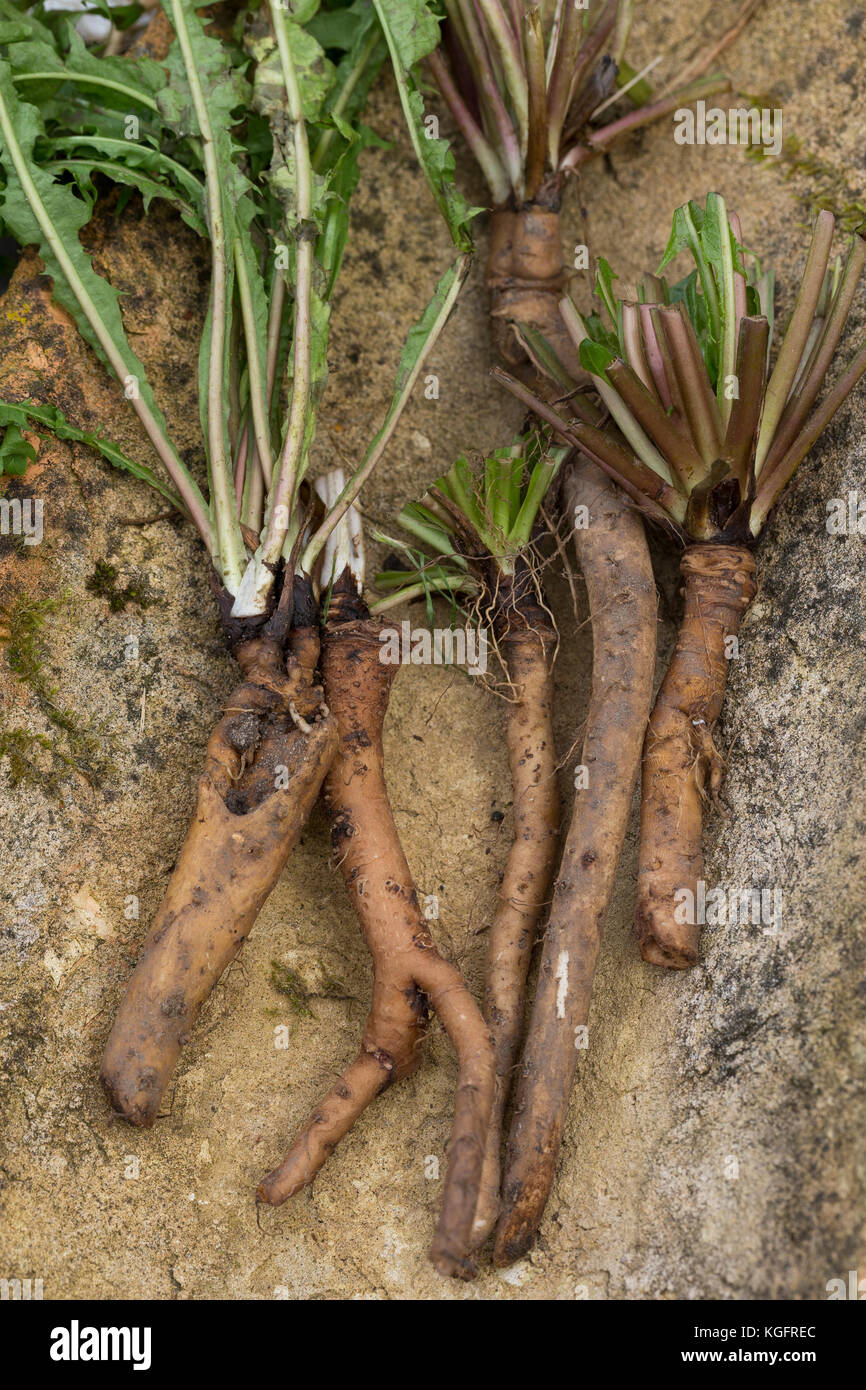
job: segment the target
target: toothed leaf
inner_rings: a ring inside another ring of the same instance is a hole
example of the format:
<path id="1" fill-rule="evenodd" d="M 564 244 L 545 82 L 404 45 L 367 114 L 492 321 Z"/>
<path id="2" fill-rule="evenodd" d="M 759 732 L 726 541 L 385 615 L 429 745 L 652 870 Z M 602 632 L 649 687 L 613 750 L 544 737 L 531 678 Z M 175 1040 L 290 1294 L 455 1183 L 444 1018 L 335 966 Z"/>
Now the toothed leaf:
<path id="1" fill-rule="evenodd" d="M 35 449 L 25 438 L 17 425 L 7 423 L 0 448 L 0 474 L 21 476 L 25 473 L 29 464 L 35 461 L 37 455 Z M 0 406 L 0 424 L 2 424 L 2 406 Z"/>
<path id="2" fill-rule="evenodd" d="M 424 103 L 414 71 L 416 65 L 439 45 L 439 21 L 428 7 L 428 0 L 373 0 L 388 46 L 403 111 L 415 153 L 455 245 L 462 251 L 469 251 L 474 247 L 469 224 L 481 209 L 471 208 L 454 184 L 455 162 L 448 141 L 433 137 L 425 124 Z"/>
<path id="3" fill-rule="evenodd" d="M 595 342 L 590 339 L 584 339 L 580 345 L 579 354 L 581 365 L 585 370 L 596 376 L 604 378 L 607 368 L 614 359 L 616 354 L 604 343 Z"/>
<path id="4" fill-rule="evenodd" d="M 72 424 L 58 407 L 24 400 L 16 403 L 0 401 L 0 427 L 6 426 L 6 437 L 0 453 L 0 461 L 11 431 L 26 431 L 39 433 L 43 437 L 41 431 L 60 439 L 84 444 L 95 449 L 112 465 L 142 480 L 181 510 L 182 505 L 175 492 L 160 479 L 151 469 L 131 458 L 100 432 L 86 431 Z M 7 472 L 24 471 L 7 468 Z M 32 447 L 27 445 L 34 457 Z"/>
<path id="5" fill-rule="evenodd" d="M 89 220 L 91 209 L 70 184 L 61 184 L 34 162 L 33 145 L 44 134 L 37 109 L 17 97 L 8 65 L 0 60 L 0 118 L 4 125 L 0 156 L 7 183 L 0 197 L 0 218 L 21 245 L 36 245 L 53 283 L 53 297 L 71 315 L 83 337 L 108 367 L 107 355 L 60 262 L 61 249 L 74 275 L 93 306 L 127 372 L 126 380 L 149 407 L 163 433 L 167 433 L 164 419 L 157 407 L 143 367 L 127 340 L 120 312 L 118 291 L 106 280 L 96 273 L 78 235 Z M 34 200 L 44 209 L 42 226 L 34 210 Z M 25 166 L 26 188 L 19 176 L 19 162 Z"/>

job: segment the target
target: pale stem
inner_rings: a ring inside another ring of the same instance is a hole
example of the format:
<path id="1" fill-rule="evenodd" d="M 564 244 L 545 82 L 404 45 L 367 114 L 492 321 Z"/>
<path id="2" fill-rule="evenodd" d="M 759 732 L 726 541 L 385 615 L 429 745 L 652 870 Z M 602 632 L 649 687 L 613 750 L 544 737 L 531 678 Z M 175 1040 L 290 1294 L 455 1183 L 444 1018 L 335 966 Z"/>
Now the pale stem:
<path id="1" fill-rule="evenodd" d="M 304 549 L 302 560 L 302 570 L 309 575 L 328 538 L 355 500 L 387 448 L 429 353 L 443 330 L 470 268 L 471 256 L 463 255 L 455 264 L 453 281 L 409 373 L 399 393 L 392 402 L 383 426 L 370 445 L 362 462 L 349 479 L 331 510 Z"/>
<path id="2" fill-rule="evenodd" d="M 769 451 L 800 362 L 822 286 L 830 252 L 835 223 L 834 215 L 823 209 L 817 219 L 803 276 L 792 313 L 773 372 L 766 390 L 764 408 L 755 457 L 755 472 L 758 477 Z"/>
<path id="3" fill-rule="evenodd" d="M 239 240 L 235 246 L 235 266 L 246 347 L 250 403 L 257 449 L 267 480 L 272 476 L 273 461 L 264 382 L 262 376 L 262 366 L 259 355 L 258 340 L 248 270 Z"/>
<path id="4" fill-rule="evenodd" d="M 225 421 L 225 384 L 224 369 L 228 276 L 220 173 L 209 113 L 200 82 L 187 23 L 183 0 L 171 0 L 172 22 L 181 51 L 201 137 L 206 179 L 208 218 L 212 250 L 211 313 L 207 408 L 211 495 L 219 552 L 219 566 L 224 584 L 231 594 L 236 593 L 243 574 L 246 556 L 234 501 L 233 481 L 226 450 Z"/>
<path id="5" fill-rule="evenodd" d="M 457 90 L 446 64 L 438 51 L 429 54 L 429 64 L 441 93 L 459 127 L 487 182 L 495 205 L 503 204 L 508 198 L 510 184 L 508 176 L 496 152 L 486 138 Z"/>
<path id="6" fill-rule="evenodd" d="M 304 448 L 309 407 L 311 372 L 311 332 L 310 311 L 314 246 L 312 229 L 308 226 L 312 210 L 312 171 L 300 87 L 288 37 L 285 12 L 278 0 L 269 0 L 280 57 L 290 119 L 293 125 L 297 186 L 298 241 L 296 267 L 292 392 L 288 426 L 274 488 L 270 497 L 267 527 L 258 558 L 262 564 L 275 564 L 281 552 L 287 533 Z"/>
<path id="7" fill-rule="evenodd" d="M 528 88 L 521 46 L 511 27 L 499 0 L 478 0 L 500 60 L 507 89 L 513 105 L 521 137 L 521 149 L 525 152 L 527 147 L 529 126 L 528 117 Z"/>

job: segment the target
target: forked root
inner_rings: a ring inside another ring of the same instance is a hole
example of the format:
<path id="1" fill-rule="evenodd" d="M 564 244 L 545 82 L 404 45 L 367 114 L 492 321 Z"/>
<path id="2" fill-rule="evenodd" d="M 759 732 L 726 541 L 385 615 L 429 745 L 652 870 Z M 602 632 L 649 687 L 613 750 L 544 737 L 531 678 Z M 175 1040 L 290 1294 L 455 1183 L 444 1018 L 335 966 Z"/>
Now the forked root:
<path id="1" fill-rule="evenodd" d="M 340 752 L 325 782 L 325 803 L 331 823 L 334 850 L 374 963 L 373 999 L 359 1054 L 312 1113 L 280 1165 L 259 1185 L 258 1199 L 277 1206 L 310 1183 L 335 1147 L 374 1098 L 395 1081 L 407 1076 L 417 1067 L 430 1006 L 437 1013 L 457 1053 L 459 1072 L 442 1208 L 430 1256 L 441 1273 L 466 1278 L 475 1273 L 468 1251 L 494 1086 L 493 1050 L 486 1026 L 459 972 L 438 954 L 421 911 L 390 808 L 384 777 L 382 729 L 396 666 L 381 662 L 380 626 L 365 616 L 356 618 L 360 603 L 346 604 L 335 586 L 322 653 L 326 699 L 339 728 Z"/>
<path id="2" fill-rule="evenodd" d="M 194 812 L 185 841 L 164 898 L 120 1006 L 103 1055 L 100 1077 L 114 1111 L 135 1125 L 152 1126 L 171 1074 L 205 1000 L 246 939 L 266 898 L 277 881 L 312 809 L 337 746 L 337 727 L 322 706 L 322 691 L 314 683 L 319 644 L 314 628 L 293 631 L 287 667 L 278 644 L 266 636 L 243 643 L 235 652 L 245 679 L 229 698 L 225 713 L 209 740 Z"/>
<path id="3" fill-rule="evenodd" d="M 500 1266 L 514 1262 L 530 1248 L 541 1220 L 554 1176 L 577 1058 L 577 1030 L 587 1025 L 592 986 L 604 922 L 626 830 L 652 692 L 656 621 L 655 587 L 642 522 L 618 488 L 591 462 L 579 458 L 564 477 L 563 491 L 567 512 L 574 517 L 577 506 L 586 507 L 589 524 L 574 530 L 576 550 L 587 588 L 593 629 L 593 679 L 581 762 L 588 782 L 576 790 L 573 815 L 556 882 L 535 997 L 517 1087 L 514 1116 L 508 1140 L 502 1188 L 502 1211 L 496 1233 L 494 1260 Z"/>
<path id="4" fill-rule="evenodd" d="M 640 851 L 635 929 L 644 961 L 683 970 L 697 961 L 700 927 L 688 903 L 695 905 L 698 881 L 702 876 L 702 811 L 705 797 L 718 798 L 725 767 L 713 744 L 713 731 L 723 706 L 729 656 L 727 640 L 735 635 L 756 591 L 754 555 L 745 547 L 722 544 L 696 544 L 687 549 L 680 564 L 685 587 L 685 609 L 672 658 L 649 721 L 644 750 Z"/>
<path id="5" fill-rule="evenodd" d="M 505 729 L 513 791 L 514 835 L 499 892 L 498 904 L 488 939 L 484 1013 L 492 1034 L 496 1059 L 496 1088 L 473 1232 L 473 1248 L 481 1248 L 492 1230 L 499 1212 L 500 1158 L 504 1110 L 509 1096 L 523 1025 L 526 979 L 539 920 L 547 905 L 558 847 L 559 803 L 553 724 L 553 657 L 557 633 L 542 610 L 536 605 L 525 621 L 519 611 L 503 613 L 504 631 L 499 640 L 512 688 L 512 697 L 505 705 Z"/>

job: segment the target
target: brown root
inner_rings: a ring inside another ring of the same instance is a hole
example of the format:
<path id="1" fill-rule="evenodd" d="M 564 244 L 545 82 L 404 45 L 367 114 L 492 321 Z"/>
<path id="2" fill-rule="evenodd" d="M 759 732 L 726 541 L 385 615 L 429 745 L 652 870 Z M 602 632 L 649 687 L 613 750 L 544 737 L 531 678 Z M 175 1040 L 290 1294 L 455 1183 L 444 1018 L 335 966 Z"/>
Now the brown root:
<path id="1" fill-rule="evenodd" d="M 224 714 L 210 738 L 191 824 L 163 901 L 126 990 L 105 1048 L 100 1076 L 114 1110 L 135 1125 L 152 1126 L 171 1074 L 205 1000 L 244 942 L 302 830 L 337 748 L 337 727 L 322 705 L 322 690 L 314 684 L 319 639 L 314 628 L 292 633 L 292 651 L 286 668 L 279 645 L 265 636 L 245 642 L 235 651 L 245 679 L 229 698 Z"/>
<path id="2" fill-rule="evenodd" d="M 391 684 L 398 667 L 381 662 L 380 624 L 364 619 L 334 624 L 323 639 L 323 663 L 326 697 L 339 729 L 340 753 L 324 784 L 335 853 L 373 960 L 373 998 L 359 1054 L 312 1113 L 279 1167 L 266 1177 L 258 1189 L 258 1199 L 277 1206 L 311 1182 L 331 1152 L 369 1103 L 393 1082 L 409 1075 L 417 1065 L 430 1007 L 437 1013 L 457 1052 L 459 1072 L 442 1209 L 430 1256 L 441 1273 L 467 1278 L 475 1272 L 468 1251 L 494 1086 L 493 1050 L 486 1026 L 459 972 L 438 954 L 422 913 L 393 818 L 384 777 L 382 732 Z"/>
<path id="3" fill-rule="evenodd" d="M 473 1248 L 480 1248 L 492 1230 L 499 1210 L 500 1156 L 504 1110 L 509 1094 L 523 1023 L 526 979 L 538 923 L 548 901 L 558 845 L 559 803 L 553 724 L 553 691 L 552 664 L 556 633 L 541 614 L 532 628 L 509 622 L 499 642 L 515 697 L 505 704 L 505 728 L 513 791 L 514 833 L 488 941 L 486 973 L 485 1016 L 492 1035 L 496 1060 L 496 1087 L 478 1203 L 473 1228 Z"/>
<path id="4" fill-rule="evenodd" d="M 523 352 L 511 331 L 511 323 L 530 325 L 545 338 L 575 382 L 587 381 L 587 375 L 580 364 L 578 353 L 561 317 L 558 304 L 571 276 L 563 264 L 559 213 L 558 208 L 530 204 L 516 211 L 505 208 L 496 209 L 491 216 L 491 243 L 487 274 L 494 345 L 500 359 L 512 367 L 526 362 Z"/>
<path id="5" fill-rule="evenodd" d="M 593 680 L 581 765 L 587 769 L 588 785 L 576 791 L 573 815 L 554 891 L 534 1003 L 517 1086 L 515 1109 L 507 1146 L 502 1189 L 502 1211 L 496 1233 L 494 1258 L 497 1265 L 510 1265 L 530 1248 L 541 1220 L 553 1180 L 578 1054 L 577 1030 L 587 1024 L 592 985 L 606 912 L 625 835 L 652 693 L 656 621 L 655 585 L 642 522 L 618 488 L 592 463 L 582 458 L 569 467 L 563 486 L 565 505 L 572 516 L 578 504 L 588 507 L 589 526 L 574 532 L 577 555 L 586 582 L 593 628 Z"/>
<path id="6" fill-rule="evenodd" d="M 723 704 L 727 675 L 727 638 L 734 636 L 755 593 L 755 560 L 750 550 L 733 545 L 701 544 L 689 547 L 680 564 L 685 587 L 685 609 L 673 656 L 649 721 L 644 749 L 638 896 L 635 927 L 642 957 L 650 963 L 683 969 L 697 961 L 700 928 L 688 903 L 694 905 L 702 869 L 702 813 L 705 796 L 718 797 L 725 767 L 713 743 L 713 731 Z"/>

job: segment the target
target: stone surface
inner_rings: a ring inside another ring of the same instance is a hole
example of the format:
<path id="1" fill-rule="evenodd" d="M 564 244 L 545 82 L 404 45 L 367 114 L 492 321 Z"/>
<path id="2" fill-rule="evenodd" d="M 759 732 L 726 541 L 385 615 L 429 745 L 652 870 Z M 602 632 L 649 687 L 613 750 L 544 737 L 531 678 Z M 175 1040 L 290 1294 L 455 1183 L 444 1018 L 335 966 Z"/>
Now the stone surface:
<path id="1" fill-rule="evenodd" d="M 111 1017 L 182 840 L 206 739 L 234 676 L 216 624 L 201 547 L 137 481 L 112 473 L 85 447 L 46 443 L 26 480 L 11 489 L 45 498 L 45 541 L 29 549 L 0 540 L 0 601 L 7 616 L 27 600 L 57 599 L 45 620 L 42 699 L 0 660 L 0 726 L 45 734 L 37 778 L 12 786 L 7 758 L 0 767 L 0 1276 L 42 1277 L 46 1297 L 427 1298 L 823 1298 L 828 1279 L 866 1268 L 864 1244 L 864 953 L 866 724 L 864 538 L 826 534 L 825 502 L 866 486 L 866 397 L 861 391 L 812 454 L 760 546 L 761 591 L 743 626 L 720 735 L 730 754 L 726 819 L 714 818 L 706 834 L 708 883 L 783 890 L 781 927 L 707 927 L 701 966 L 683 975 L 643 965 L 632 938 L 636 822 L 632 824 L 602 948 L 587 1051 L 581 1060 L 557 1181 L 536 1251 L 510 1272 L 484 1271 L 473 1285 L 442 1284 L 425 1258 L 442 1182 L 426 1176 L 448 1137 L 455 1068 L 448 1042 L 435 1028 L 421 1069 L 367 1112 L 306 1194 L 257 1218 L 252 1193 L 296 1126 L 357 1047 L 371 979 L 320 814 L 316 813 L 247 945 L 208 1003 L 179 1067 L 164 1118 L 147 1134 L 111 1122 L 95 1076 Z M 386 738 L 393 805 L 419 889 L 439 897 L 438 939 L 480 993 L 484 935 L 510 836 L 509 788 L 497 701 L 461 674 L 409 667 L 395 685 Z M 370 120 L 394 145 L 367 153 L 334 320 L 330 383 L 316 448 L 316 466 L 357 457 L 385 410 L 402 337 L 448 259 L 448 246 L 408 150 L 391 87 L 381 83 Z M 804 176 L 787 183 L 734 149 L 676 148 L 669 123 L 630 140 L 568 193 L 565 244 L 588 239 L 627 279 L 659 257 L 675 204 L 716 187 L 740 213 L 747 243 L 777 269 L 783 314 L 805 257 Z M 838 169 L 861 199 L 866 178 L 856 100 L 866 61 L 857 6 L 770 1 L 732 52 L 727 66 L 746 92 L 775 92 L 789 133 Z M 181 449 L 201 466 L 193 370 L 208 269 L 193 236 L 156 208 L 146 222 L 133 202 L 116 222 L 106 210 L 94 237 L 98 261 L 127 293 L 123 310 Z M 506 443 L 520 415 L 489 383 L 481 220 L 479 264 L 434 359 L 441 399 L 414 398 L 365 505 L 369 518 L 384 523 L 460 450 Z M 145 461 L 148 445 L 61 313 L 50 307 L 36 260 L 25 256 L 0 307 L 0 393 L 56 402 L 79 424 L 103 427 Z M 563 757 L 578 739 L 588 690 L 591 638 L 560 577 L 551 582 L 560 631 L 558 740 Z M 696 14 L 711 35 L 710 5 L 666 17 L 640 5 L 631 61 L 643 64 L 661 50 L 685 52 Z M 661 597 L 660 660 L 670 648 L 678 604 L 675 562 L 662 541 L 652 541 Z M 118 612 L 89 584 L 102 562 L 141 594 Z M 271 984 L 272 961 L 285 963 L 313 995 L 307 1015 Z M 46 716 L 46 699 L 74 712 L 76 733 L 64 733 Z M 866 316 L 861 295 L 852 320 L 861 338 Z M 274 1047 L 280 1025 L 289 1028 L 289 1048 Z"/>

